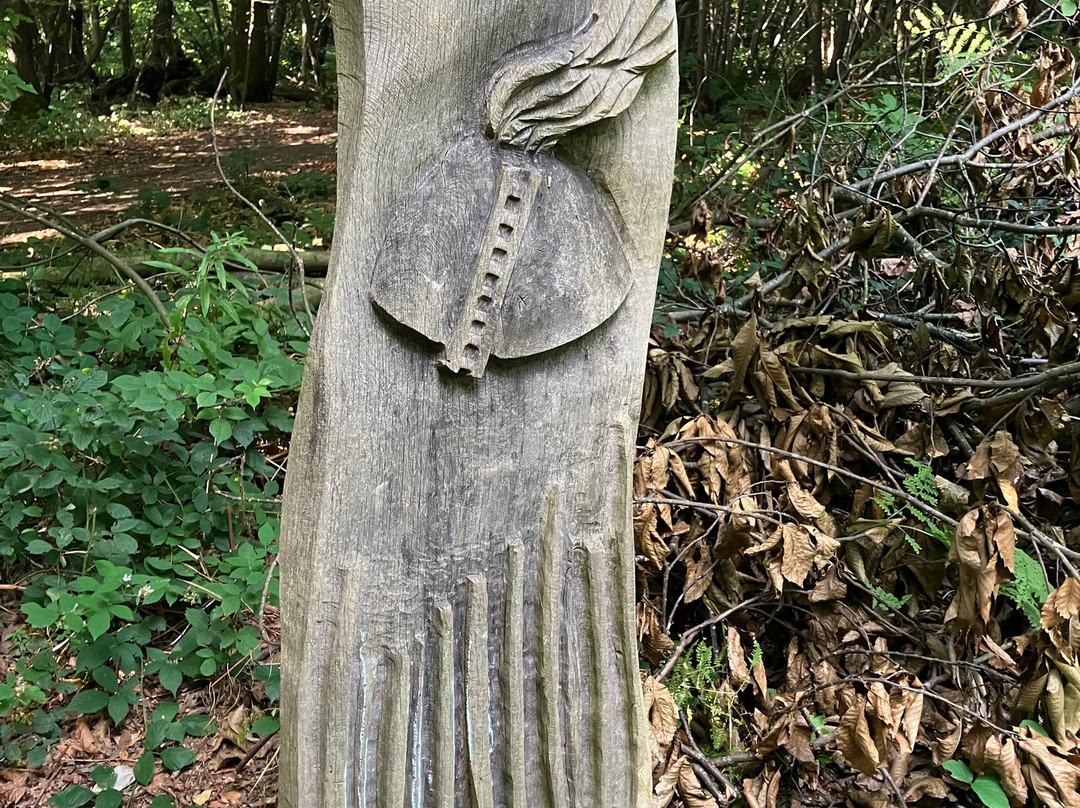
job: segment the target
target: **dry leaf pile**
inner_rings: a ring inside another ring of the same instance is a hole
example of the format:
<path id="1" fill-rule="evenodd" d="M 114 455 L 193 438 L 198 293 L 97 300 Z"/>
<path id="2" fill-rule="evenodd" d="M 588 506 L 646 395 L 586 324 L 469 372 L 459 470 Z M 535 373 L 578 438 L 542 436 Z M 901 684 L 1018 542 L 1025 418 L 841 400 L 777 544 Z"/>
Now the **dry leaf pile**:
<path id="1" fill-rule="evenodd" d="M 743 219 L 696 205 L 685 235 L 671 235 L 668 250 L 682 284 L 665 294 L 650 346 L 634 482 L 639 634 L 649 673 L 644 684 L 654 735 L 654 806 L 854 806 L 945 805 L 1080 807 L 1080 455 L 1074 451 L 1080 437 L 1080 235 L 1051 229 L 1080 223 L 1080 213 L 1066 213 L 1049 222 L 1010 218 L 1010 240 L 975 238 L 971 221 L 992 209 L 1004 221 L 1009 198 L 1076 197 L 1077 100 L 1060 106 L 1066 113 L 1012 126 L 1058 96 L 1075 65 L 1068 51 L 1049 43 L 1035 56 L 1033 89 L 980 92 L 974 124 L 993 143 L 930 179 L 913 172 L 883 183 L 876 193 L 889 204 L 864 204 L 852 214 L 836 215 L 844 178 L 809 195 L 777 194 L 773 205 L 783 215 L 748 240 Z M 895 206 L 936 197 L 922 182 L 952 183 L 962 170 L 980 196 L 979 213 L 948 215 L 970 229 L 948 261 L 922 247 L 917 237 L 942 223 L 942 210 L 918 216 Z M 743 298 L 727 299 L 732 269 L 775 253 L 785 257 L 781 273 L 742 276 Z"/>

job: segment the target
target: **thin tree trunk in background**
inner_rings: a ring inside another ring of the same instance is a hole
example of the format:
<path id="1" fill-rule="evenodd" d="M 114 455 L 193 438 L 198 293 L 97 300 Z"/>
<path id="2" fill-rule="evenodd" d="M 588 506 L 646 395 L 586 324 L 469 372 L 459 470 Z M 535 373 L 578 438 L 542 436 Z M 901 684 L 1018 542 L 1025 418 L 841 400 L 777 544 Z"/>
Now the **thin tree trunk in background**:
<path id="1" fill-rule="evenodd" d="M 219 0 L 210 0 L 210 4 L 215 33 L 215 41 L 217 45 L 218 60 L 221 65 L 225 64 L 228 48 L 228 34 L 225 30 L 220 5 Z"/>
<path id="2" fill-rule="evenodd" d="M 119 40 L 121 56 L 122 74 L 125 76 L 130 75 L 133 69 L 134 59 L 131 22 L 130 0 L 118 0 L 119 14 Z"/>
<path id="3" fill-rule="evenodd" d="M 271 28 L 270 49 L 268 60 L 268 76 L 271 87 L 276 86 L 278 80 L 280 68 L 281 50 L 286 25 L 291 7 L 290 0 L 276 0 Z"/>
<path id="4" fill-rule="evenodd" d="M 151 65 L 159 66 L 168 73 L 168 68 L 180 60 L 182 51 L 174 32 L 173 21 L 175 15 L 174 0 L 156 0 L 155 12 L 151 26 L 150 49 L 148 61 Z"/>
<path id="5" fill-rule="evenodd" d="M 70 63 L 80 65 L 85 63 L 84 32 L 85 15 L 82 0 L 72 0 L 72 14 L 70 32 Z"/>
<path id="6" fill-rule="evenodd" d="M 812 0 L 808 5 L 810 10 L 812 27 L 809 31 L 807 53 L 809 62 L 808 66 L 812 74 L 814 85 L 820 88 L 824 85 L 825 73 L 825 49 L 824 0 Z"/>
<path id="7" fill-rule="evenodd" d="M 232 14 L 232 29 L 230 55 L 230 90 L 233 97 L 241 103 L 270 101 L 274 92 L 270 68 L 268 48 L 269 20 L 269 4 L 258 0 L 234 0 Z"/>
<path id="8" fill-rule="evenodd" d="M 91 50 L 87 53 L 79 75 L 76 80 L 81 80 L 92 73 L 94 67 L 107 41 L 109 34 L 120 16 L 122 3 L 118 2 L 105 20 L 104 26 L 100 25 L 100 20 L 94 24 L 92 35 Z M 96 2 L 91 9 L 97 9 Z"/>

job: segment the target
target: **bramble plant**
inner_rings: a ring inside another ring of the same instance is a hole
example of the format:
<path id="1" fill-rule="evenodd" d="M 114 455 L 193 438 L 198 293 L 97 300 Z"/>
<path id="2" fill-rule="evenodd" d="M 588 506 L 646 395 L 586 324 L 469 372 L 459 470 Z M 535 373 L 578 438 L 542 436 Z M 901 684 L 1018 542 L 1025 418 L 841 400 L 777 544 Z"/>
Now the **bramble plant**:
<path id="1" fill-rule="evenodd" d="M 307 339 L 292 314 L 282 286 L 219 284 L 222 261 L 238 261 L 237 238 L 216 238 L 194 270 L 171 269 L 191 285 L 174 308 L 172 339 L 162 341 L 160 320 L 145 300 L 127 288 L 60 316 L 70 303 L 31 281 L 0 280 L 0 463 L 4 496 L 0 502 L 0 569 L 7 580 L 18 562 L 25 586 L 22 607 L 28 628 L 14 633 L 17 662 L 0 686 L 0 761 L 39 766 L 68 715 L 105 713 L 116 726 L 152 692 L 175 698 L 188 682 L 226 674 L 260 678 L 271 701 L 277 697 L 276 668 L 254 665 L 253 653 L 261 643 L 257 617 L 266 591 L 269 604 L 277 603 L 269 562 L 277 550 L 276 503 L 284 469 L 273 460 L 285 452 Z M 158 701 L 146 729 L 146 752 L 174 771 L 190 763 L 182 739 L 210 730 L 188 715 L 176 722 L 175 702 Z"/>

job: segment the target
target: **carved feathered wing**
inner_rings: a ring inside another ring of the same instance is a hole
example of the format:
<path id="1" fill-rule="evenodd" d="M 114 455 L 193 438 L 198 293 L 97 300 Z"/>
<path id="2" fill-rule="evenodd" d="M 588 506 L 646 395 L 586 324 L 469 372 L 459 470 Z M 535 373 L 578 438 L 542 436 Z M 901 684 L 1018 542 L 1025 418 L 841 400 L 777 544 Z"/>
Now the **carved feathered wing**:
<path id="1" fill-rule="evenodd" d="M 677 35 L 673 6 L 668 0 L 631 0 L 622 20 L 598 9 L 584 27 L 568 35 L 532 48 L 529 52 L 512 54 L 494 77 L 489 95 L 487 118 L 488 132 L 499 142 L 532 152 L 551 147 L 563 135 L 607 118 L 615 117 L 630 107 L 648 72 L 675 54 Z"/>

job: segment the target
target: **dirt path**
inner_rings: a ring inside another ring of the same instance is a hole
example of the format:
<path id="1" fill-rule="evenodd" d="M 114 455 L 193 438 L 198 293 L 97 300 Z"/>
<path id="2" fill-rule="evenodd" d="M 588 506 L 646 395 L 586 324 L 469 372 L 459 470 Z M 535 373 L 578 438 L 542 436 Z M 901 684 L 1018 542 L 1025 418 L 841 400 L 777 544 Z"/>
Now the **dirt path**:
<path id="1" fill-rule="evenodd" d="M 125 137 L 106 137 L 86 148 L 60 151 L 20 148 L 4 151 L 0 142 L 0 191 L 45 205 L 92 231 L 122 219 L 125 212 L 139 203 L 139 189 L 148 188 L 181 199 L 194 195 L 227 193 L 214 164 L 210 130 L 200 130 L 155 137 L 151 131 L 136 128 Z M 336 114 L 332 111 L 308 109 L 299 104 L 278 103 L 258 106 L 242 113 L 239 119 L 218 122 L 219 149 L 227 164 L 240 165 L 248 172 L 281 175 L 305 172 L 333 173 L 336 162 Z M 7 212 L 0 212 L 0 246 L 55 235 L 30 222 L 16 221 Z"/>

